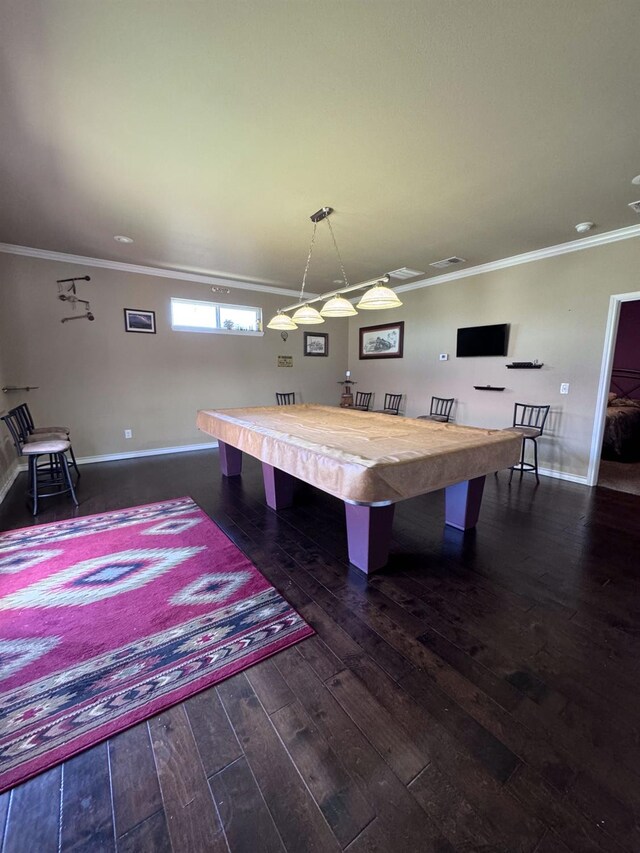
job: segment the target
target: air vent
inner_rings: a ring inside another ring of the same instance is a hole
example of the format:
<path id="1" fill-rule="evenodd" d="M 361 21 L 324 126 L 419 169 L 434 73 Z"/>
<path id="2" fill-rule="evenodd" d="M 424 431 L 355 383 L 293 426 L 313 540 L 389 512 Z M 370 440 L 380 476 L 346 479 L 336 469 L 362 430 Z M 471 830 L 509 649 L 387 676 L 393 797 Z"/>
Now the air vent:
<path id="1" fill-rule="evenodd" d="M 635 213 L 640 214 L 640 200 L 631 203 L 628 205 Z"/>
<path id="2" fill-rule="evenodd" d="M 451 256 L 451 257 L 435 262 L 429 264 L 429 266 L 439 269 L 441 269 L 467 262 L 465 261 L 467 260 L 456 256 Z"/>
<path id="3" fill-rule="evenodd" d="M 396 279 L 404 280 L 418 276 L 424 274 L 424 271 L 420 271 L 412 269 L 405 267 L 387 273 L 392 277 Z"/>

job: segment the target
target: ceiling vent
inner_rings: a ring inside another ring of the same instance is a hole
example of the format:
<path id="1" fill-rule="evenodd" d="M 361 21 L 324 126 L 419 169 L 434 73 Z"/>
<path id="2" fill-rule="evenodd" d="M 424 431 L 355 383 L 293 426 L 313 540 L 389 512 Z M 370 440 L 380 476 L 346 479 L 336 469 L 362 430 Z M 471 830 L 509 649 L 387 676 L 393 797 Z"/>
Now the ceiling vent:
<path id="1" fill-rule="evenodd" d="M 403 280 L 409 279 L 424 274 L 424 271 L 420 271 L 412 269 L 405 267 L 387 273 L 393 278 Z"/>
<path id="2" fill-rule="evenodd" d="M 630 203 L 628 205 L 635 213 L 640 214 L 640 200 Z"/>
<path id="3" fill-rule="evenodd" d="M 429 266 L 439 269 L 443 269 L 452 266 L 467 262 L 465 261 L 467 260 L 456 256 L 451 256 L 451 257 L 435 262 L 429 264 Z"/>

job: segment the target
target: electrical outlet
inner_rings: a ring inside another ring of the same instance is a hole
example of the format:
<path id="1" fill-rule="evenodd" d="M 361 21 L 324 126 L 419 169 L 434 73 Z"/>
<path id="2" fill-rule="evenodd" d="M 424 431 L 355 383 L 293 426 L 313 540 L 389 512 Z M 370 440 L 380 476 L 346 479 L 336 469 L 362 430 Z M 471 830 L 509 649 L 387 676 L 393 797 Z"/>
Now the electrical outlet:
<path id="1" fill-rule="evenodd" d="M 125 439 L 131 439 L 132 437 L 132 430 L 130 429 L 125 429 L 124 431 L 124 435 Z"/>
<path id="2" fill-rule="evenodd" d="M 569 391 L 570 387 L 569 383 L 561 383 L 560 388 L 560 394 L 565 394 L 563 395 L 569 394 Z"/>
<path id="3" fill-rule="evenodd" d="M 448 360 L 449 357 L 447 353 L 440 353 L 439 356 L 439 360 L 444 361 Z"/>

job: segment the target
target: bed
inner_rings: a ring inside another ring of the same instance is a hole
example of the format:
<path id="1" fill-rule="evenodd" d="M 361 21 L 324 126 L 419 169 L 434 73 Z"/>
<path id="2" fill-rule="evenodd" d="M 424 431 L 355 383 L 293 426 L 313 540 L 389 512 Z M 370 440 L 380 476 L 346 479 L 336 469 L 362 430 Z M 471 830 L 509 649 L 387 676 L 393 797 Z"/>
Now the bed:
<path id="1" fill-rule="evenodd" d="M 625 462 L 633 462 L 640 461 L 640 398 L 640 370 L 625 368 L 613 369 L 605 425 L 602 453 L 603 459 Z"/>

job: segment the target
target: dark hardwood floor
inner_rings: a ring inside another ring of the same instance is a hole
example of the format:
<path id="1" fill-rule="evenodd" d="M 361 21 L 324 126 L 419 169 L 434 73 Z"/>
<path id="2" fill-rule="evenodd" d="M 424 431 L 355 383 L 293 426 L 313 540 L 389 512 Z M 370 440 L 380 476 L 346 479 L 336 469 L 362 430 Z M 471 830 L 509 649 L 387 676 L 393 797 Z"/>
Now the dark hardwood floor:
<path id="1" fill-rule="evenodd" d="M 197 501 L 317 631 L 317 635 L 99 745 L 0 796 L 1 853 L 64 851 L 176 851 L 349 851 L 355 853 L 418 851 L 640 851 L 640 496 L 542 478 L 539 488 L 531 477 L 508 487 L 506 474 L 488 478 L 479 526 L 466 535 L 444 527 L 442 493 L 431 494 L 397 505 L 391 564 L 369 580 L 347 564 L 344 511 L 341 502 L 300 483 L 295 508 L 276 513 L 265 507 L 259 464 L 247 457 L 243 477 L 222 481 L 214 451 L 84 466 L 77 514 L 88 514 L 186 495 Z M 24 504 L 22 478 L 0 508 L 0 530 L 33 524 Z M 49 501 L 37 524 L 72 517 L 72 507 L 65 499 Z"/>

